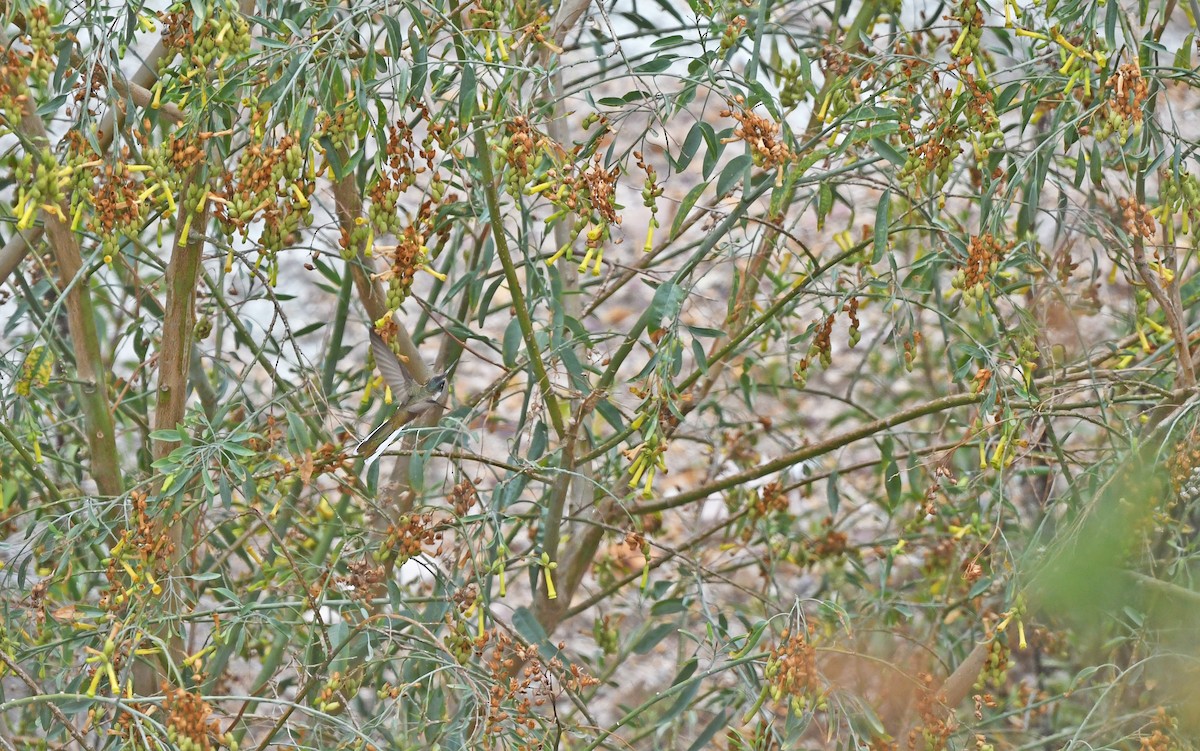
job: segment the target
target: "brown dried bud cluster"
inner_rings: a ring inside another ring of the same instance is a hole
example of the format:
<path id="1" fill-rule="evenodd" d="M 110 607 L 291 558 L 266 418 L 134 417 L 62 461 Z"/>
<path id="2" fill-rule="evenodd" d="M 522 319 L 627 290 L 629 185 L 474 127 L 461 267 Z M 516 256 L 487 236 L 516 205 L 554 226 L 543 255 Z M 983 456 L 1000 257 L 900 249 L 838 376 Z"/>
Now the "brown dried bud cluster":
<path id="1" fill-rule="evenodd" d="M 1118 203 L 1122 210 L 1122 225 L 1126 232 L 1131 236 L 1139 235 L 1146 239 L 1152 238 L 1156 230 L 1155 220 L 1148 206 L 1140 203 L 1134 198 L 1118 198 Z"/>
<path id="2" fill-rule="evenodd" d="M 740 124 L 735 128 L 732 139 L 723 139 L 727 142 L 741 140 L 747 143 L 751 148 L 755 163 L 764 168 L 780 168 L 794 160 L 795 155 L 779 136 L 780 126 L 775 122 L 744 108 L 744 98 L 740 97 L 735 98 L 736 109 L 725 109 L 719 113 L 721 117 L 732 117 Z"/>

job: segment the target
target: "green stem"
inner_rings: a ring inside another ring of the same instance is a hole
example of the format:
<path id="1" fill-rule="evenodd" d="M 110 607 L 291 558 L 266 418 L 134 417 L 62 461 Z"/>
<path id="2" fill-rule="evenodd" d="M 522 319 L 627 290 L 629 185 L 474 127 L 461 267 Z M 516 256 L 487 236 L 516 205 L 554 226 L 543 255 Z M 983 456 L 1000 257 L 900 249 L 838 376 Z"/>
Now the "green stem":
<path id="1" fill-rule="evenodd" d="M 661 500 L 657 502 L 640 505 L 632 514 L 646 514 L 672 508 L 705 498 L 710 495 L 762 477 L 802 462 L 824 455 L 855 442 L 918 418 L 954 408 L 982 402 L 987 396 L 986 392 L 957 394 L 930 401 L 920 405 L 862 425 L 839 435 L 782 455 L 771 461 Z"/>
<path id="2" fill-rule="evenodd" d="M 33 456 L 29 455 L 20 439 L 11 431 L 5 421 L 0 421 L 0 434 L 13 448 L 21 458 L 30 474 L 42 485 L 46 493 L 52 501 L 57 502 L 62 500 L 61 496 L 55 486 L 39 468 Z"/>
<path id="3" fill-rule="evenodd" d="M 48 243 L 58 265 L 60 284 L 69 290 L 63 293 L 80 386 L 77 391 L 84 415 L 89 446 L 92 455 L 91 470 L 101 495 L 112 497 L 119 496 L 123 491 L 120 457 L 116 447 L 114 418 L 108 396 L 107 369 L 104 365 L 89 284 L 90 272 L 84 269 L 79 238 L 66 223 L 44 209 L 40 213 L 43 220 Z M 41 119 L 34 110 L 36 104 L 31 97 L 23 110 L 17 132 L 34 148 L 50 148 L 50 140 Z M 70 207 L 64 203 L 58 208 L 63 216 L 70 215 Z M 7 47 L 8 39 L 0 33 L 0 43 Z"/>
<path id="4" fill-rule="evenodd" d="M 531 364 L 557 436 L 561 441 L 566 434 L 562 415 L 538 346 L 524 295 L 508 245 L 499 208 L 499 202 L 485 130 L 481 121 L 477 121 L 475 134 L 476 154 L 480 166 L 484 190 L 497 252 L 502 264 L 515 311 L 530 358 Z"/>
<path id="5" fill-rule="evenodd" d="M 332 389 L 338 363 L 341 354 L 342 344 L 353 286 L 353 273 L 347 263 L 341 282 L 332 333 L 322 378 L 322 390 L 326 399 L 332 401 L 333 397 Z"/>

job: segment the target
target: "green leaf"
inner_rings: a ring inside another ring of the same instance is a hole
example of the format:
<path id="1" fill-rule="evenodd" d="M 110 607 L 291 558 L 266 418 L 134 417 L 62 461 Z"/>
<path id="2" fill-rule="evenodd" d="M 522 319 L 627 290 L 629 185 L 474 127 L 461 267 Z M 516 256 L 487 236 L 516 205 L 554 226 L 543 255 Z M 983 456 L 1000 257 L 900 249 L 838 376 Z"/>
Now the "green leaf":
<path id="1" fill-rule="evenodd" d="M 705 181 L 709 179 L 724 149 L 724 144 L 721 143 L 712 127 L 707 122 L 701 122 L 699 125 L 701 133 L 707 147 L 702 166 L 702 176 Z"/>
<path id="2" fill-rule="evenodd" d="M 695 99 L 698 84 L 694 81 L 689 81 L 680 91 L 676 96 L 674 102 L 674 111 L 672 116 L 676 115 L 691 103 Z"/>
<path id="3" fill-rule="evenodd" d="M 614 430 L 620 431 L 624 429 L 626 424 L 620 411 L 608 400 L 602 400 L 596 404 L 596 410 Z"/>
<path id="4" fill-rule="evenodd" d="M 1007 111 L 1009 106 L 1021 90 L 1023 84 L 1019 83 L 1013 83 L 1004 88 L 997 99 L 996 107 L 996 111 L 1000 113 Z"/>
<path id="5" fill-rule="evenodd" d="M 502 348 L 502 355 L 503 361 L 506 367 L 511 368 L 516 365 L 519 347 L 522 340 L 522 335 L 519 318 L 513 317 L 508 324 L 504 332 Z"/>
<path id="6" fill-rule="evenodd" d="M 1111 50 L 1115 48 L 1115 32 L 1121 10 L 1120 4 L 1116 3 L 1111 3 L 1106 9 L 1105 24 L 1105 35 L 1106 47 Z"/>
<path id="7" fill-rule="evenodd" d="M 887 120 L 900 120 L 900 114 L 896 110 L 889 108 L 873 106 L 864 104 L 854 108 L 841 117 L 840 121 L 846 123 L 866 121 Z"/>
<path id="8" fill-rule="evenodd" d="M 825 181 L 820 184 L 818 191 L 817 210 L 817 226 L 818 230 L 823 229 L 825 219 L 832 207 L 833 199 L 833 191 L 829 182 Z"/>
<path id="9" fill-rule="evenodd" d="M 547 635 L 544 629 L 532 612 L 528 607 L 519 606 L 512 616 L 512 625 L 519 635 L 532 644 L 540 644 L 546 641 Z"/>
<path id="10" fill-rule="evenodd" d="M 677 673 L 671 683 L 672 687 L 680 684 L 689 679 L 696 671 L 698 667 L 698 660 L 695 656 L 689 659 Z"/>
<path id="11" fill-rule="evenodd" d="M 705 727 L 687 751 L 699 751 L 708 747 L 710 743 L 717 733 L 725 729 L 731 718 L 728 708 L 718 713 Z"/>
<path id="12" fill-rule="evenodd" d="M 685 611 L 687 607 L 683 599 L 678 597 L 668 598 L 657 602 L 652 606 L 650 611 L 652 616 L 659 617 Z"/>
<path id="13" fill-rule="evenodd" d="M 302 451 L 311 445 L 311 441 L 308 429 L 301 417 L 293 411 L 287 411 L 286 416 L 289 429 L 290 437 L 298 449 Z"/>
<path id="14" fill-rule="evenodd" d="M 254 456 L 255 452 L 247 446 L 235 443 L 227 443 L 222 445 L 222 449 L 235 456 L 248 457 Z"/>
<path id="15" fill-rule="evenodd" d="M 660 38 L 653 42 L 650 46 L 653 49 L 662 49 L 692 43 L 681 35 L 675 34 Z"/>
<path id="16" fill-rule="evenodd" d="M 691 707 L 699 690 L 701 685 L 701 681 L 696 681 L 689 684 L 680 694 L 676 700 L 663 716 L 657 720 L 665 724 L 671 721 L 685 710 Z M 694 672 L 697 662 L 696 658 L 692 658 L 689 663 L 692 667 L 691 672 Z"/>
<path id="17" fill-rule="evenodd" d="M 664 639 L 668 636 L 677 631 L 678 627 L 673 623 L 664 623 L 659 624 L 642 635 L 632 647 L 632 651 L 636 654 L 644 655 L 648 653 Z"/>
<path id="18" fill-rule="evenodd" d="M 864 127 L 854 129 L 848 138 L 844 141 L 839 150 L 843 150 L 850 145 L 868 141 L 877 140 L 899 131 L 899 126 L 897 122 L 890 122 L 877 123 Z"/>
<path id="19" fill-rule="evenodd" d="M 886 189 L 881 197 L 876 212 L 874 231 L 874 249 L 872 262 L 877 263 L 881 260 L 888 244 L 888 230 L 890 223 L 890 207 L 891 189 Z"/>
<path id="20" fill-rule="evenodd" d="M 691 189 L 686 195 L 680 204 L 676 213 L 670 232 L 670 239 L 674 239 L 678 237 L 682 226 L 699 198 L 708 187 L 709 182 L 702 182 Z"/>
<path id="21" fill-rule="evenodd" d="M 37 117 L 45 117 L 52 114 L 57 113 L 66 102 L 69 95 L 65 93 L 57 96 L 37 108 L 36 113 Z"/>
<path id="22" fill-rule="evenodd" d="M 539 421 L 534 428 L 532 438 L 531 438 L 526 458 L 530 461 L 536 461 L 541 458 L 548 444 L 548 431 L 545 421 Z"/>
<path id="23" fill-rule="evenodd" d="M 667 282 L 660 285 L 656 290 L 649 309 L 648 327 L 652 329 L 659 328 L 664 318 L 674 321 L 687 295 L 686 290 L 673 282 Z"/>
<path id="24" fill-rule="evenodd" d="M 753 98 L 762 103 L 772 117 L 777 121 L 783 120 L 782 114 L 779 110 L 775 99 L 762 83 L 752 79 L 745 82 L 746 84 L 754 94 Z"/>
<path id="25" fill-rule="evenodd" d="M 874 138 L 870 140 L 870 144 L 877 153 L 888 161 L 897 166 L 903 167 L 906 162 L 906 157 L 890 145 L 878 138 Z"/>
<path id="26" fill-rule="evenodd" d="M 462 70 L 459 92 L 459 114 L 460 122 L 469 122 L 474 116 L 478 100 L 477 83 L 473 65 L 465 64 Z"/>
<path id="27" fill-rule="evenodd" d="M 301 68 L 304 57 L 300 55 L 294 55 L 291 61 L 279 79 L 266 88 L 259 96 L 259 101 L 263 103 L 271 103 L 280 101 L 286 93 L 292 91 L 297 77 Z"/>
<path id="28" fill-rule="evenodd" d="M 384 13 L 379 16 L 386 30 L 387 38 L 387 51 L 390 57 L 395 58 L 399 58 L 404 46 L 404 37 L 403 32 L 397 19 L 390 14 Z"/>
<path id="29" fill-rule="evenodd" d="M 884 480 L 888 503 L 890 511 L 896 509 L 900 503 L 902 486 L 902 478 L 897 464 L 894 459 L 887 461 L 884 472 Z"/>
<path id="30" fill-rule="evenodd" d="M 741 658 L 750 654 L 760 642 L 768 623 L 767 621 L 759 621 L 747 634 L 744 639 L 737 643 L 738 645 L 735 651 L 731 655 L 731 657 Z M 743 618 L 743 623 L 746 623 Z"/>
<path id="31" fill-rule="evenodd" d="M 701 373 L 707 375 L 708 369 L 707 356 L 701 343 L 698 338 L 693 338 L 691 344 L 692 353 L 696 364 Z"/>
<path id="32" fill-rule="evenodd" d="M 973 599 L 986 592 L 993 582 L 993 577 L 983 577 L 973 585 L 968 595 L 968 599 Z"/>
<path id="33" fill-rule="evenodd" d="M 638 74 L 658 74 L 670 68 L 677 58 L 675 55 L 662 55 L 634 68 L 634 72 Z"/>
<path id="34" fill-rule="evenodd" d="M 730 161 L 722 171 L 717 183 L 716 196 L 722 197 L 729 193 L 736 184 L 742 180 L 747 170 L 753 162 L 750 154 L 741 154 Z"/>
<path id="35" fill-rule="evenodd" d="M 1141 40 L 1141 45 L 1161 55 L 1169 54 L 1170 50 L 1167 47 L 1149 38 L 1145 38 Z"/>
<path id="36" fill-rule="evenodd" d="M 501 285 L 506 281 L 502 275 L 498 275 L 496 279 L 486 289 L 483 295 L 480 299 L 478 319 L 477 322 L 482 325 L 491 307 L 491 301 Z"/>

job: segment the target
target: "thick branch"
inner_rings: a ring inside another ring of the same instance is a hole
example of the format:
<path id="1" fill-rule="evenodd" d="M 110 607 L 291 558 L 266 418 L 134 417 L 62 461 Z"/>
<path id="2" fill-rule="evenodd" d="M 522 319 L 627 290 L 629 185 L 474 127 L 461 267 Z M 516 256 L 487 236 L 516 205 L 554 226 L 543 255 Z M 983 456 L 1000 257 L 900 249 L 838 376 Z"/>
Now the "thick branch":
<path id="1" fill-rule="evenodd" d="M 988 643 L 978 643 L 963 661 L 945 681 L 935 694 L 944 711 L 951 712 L 966 698 L 979 676 L 984 666 L 989 650 Z M 908 720 L 907 726 L 899 737 L 903 748 L 912 751 L 920 747 L 912 743 L 916 738 L 919 720 Z"/>
<path id="2" fill-rule="evenodd" d="M 203 232 L 208 217 L 207 202 L 189 222 L 188 215 L 196 210 L 185 201 L 180 201 L 176 227 L 194 226 L 198 230 L 185 237 L 177 234 L 165 275 L 166 299 L 159 359 L 159 372 L 154 425 L 156 430 L 175 429 L 183 419 L 187 394 L 187 375 L 189 371 L 192 339 L 195 322 L 195 300 L 200 263 L 204 245 Z M 154 442 L 153 453 L 155 459 L 163 458 L 177 446 L 177 442 L 159 440 Z M 190 186 L 199 175 L 194 173 L 185 184 Z"/>
<path id="3" fill-rule="evenodd" d="M 59 216 L 70 216 L 70 207 L 62 203 L 54 215 L 44 210 L 40 211 L 51 250 L 58 266 L 60 285 L 65 290 L 68 324 L 75 356 L 88 441 L 92 457 L 90 465 L 100 493 L 107 496 L 117 496 L 123 492 L 120 464 L 115 442 L 113 418 L 109 402 L 94 312 L 78 238 Z M 41 120 L 35 113 L 33 100 L 29 97 L 19 126 L 21 133 L 37 148 L 49 148 L 49 139 Z M 0 38 L 0 44 L 7 45 L 8 40 Z"/>
<path id="4" fill-rule="evenodd" d="M 366 255 L 366 247 L 354 247 L 355 258 L 347 263 L 360 298 L 372 323 L 379 321 L 390 314 L 383 285 L 371 277 L 372 262 Z M 353 233 L 357 220 L 361 218 L 362 200 L 354 180 L 354 174 L 349 174 L 335 181 L 333 187 L 336 209 L 340 226 L 346 233 Z M 401 328 L 397 332 L 395 343 L 401 356 L 407 360 L 406 365 L 417 379 L 422 382 L 428 381 L 432 374 L 420 355 L 419 350 L 408 331 Z M 348 155 L 342 154 L 343 159 L 348 161 Z"/>

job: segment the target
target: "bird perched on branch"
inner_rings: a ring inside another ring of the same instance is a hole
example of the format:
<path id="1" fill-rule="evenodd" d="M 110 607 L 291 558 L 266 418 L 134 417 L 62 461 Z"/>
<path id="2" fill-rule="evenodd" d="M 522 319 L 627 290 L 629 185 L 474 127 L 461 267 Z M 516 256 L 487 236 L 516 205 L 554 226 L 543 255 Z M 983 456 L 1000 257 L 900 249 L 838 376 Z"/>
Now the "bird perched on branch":
<path id="1" fill-rule="evenodd" d="M 356 455 L 368 457 L 363 469 L 368 467 L 399 438 L 405 426 L 410 422 L 439 404 L 447 384 L 447 373 L 435 374 L 424 384 L 419 384 L 409 370 L 380 336 L 372 330 L 370 337 L 372 351 L 378 367 L 386 383 L 390 387 L 394 401 L 398 406 L 388 420 L 364 439 L 357 447 Z"/>

